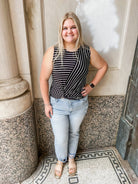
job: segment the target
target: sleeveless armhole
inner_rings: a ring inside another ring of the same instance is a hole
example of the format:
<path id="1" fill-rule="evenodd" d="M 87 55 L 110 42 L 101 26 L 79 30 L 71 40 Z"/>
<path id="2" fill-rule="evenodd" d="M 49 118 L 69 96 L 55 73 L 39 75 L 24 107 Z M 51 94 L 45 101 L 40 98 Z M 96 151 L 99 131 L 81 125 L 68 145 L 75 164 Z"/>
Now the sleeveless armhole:
<path id="1" fill-rule="evenodd" d="M 89 46 L 85 44 L 84 47 L 84 51 L 87 59 L 88 57 L 89 61 L 91 56 L 91 51 Z"/>
<path id="2" fill-rule="evenodd" d="M 53 59 L 53 63 L 55 61 L 58 54 L 58 48 L 59 47 L 55 46 L 54 47 Z"/>

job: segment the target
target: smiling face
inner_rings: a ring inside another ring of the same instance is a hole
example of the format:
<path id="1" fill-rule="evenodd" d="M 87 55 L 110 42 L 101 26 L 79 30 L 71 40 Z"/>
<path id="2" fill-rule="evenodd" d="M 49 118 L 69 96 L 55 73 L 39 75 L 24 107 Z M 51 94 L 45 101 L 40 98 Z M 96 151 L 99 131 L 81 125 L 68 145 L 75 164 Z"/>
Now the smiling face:
<path id="1" fill-rule="evenodd" d="M 65 44 L 71 44 L 69 43 L 74 44 L 75 44 L 77 40 L 79 35 L 77 27 L 72 19 L 66 19 L 63 24 L 62 29 L 62 37 Z"/>

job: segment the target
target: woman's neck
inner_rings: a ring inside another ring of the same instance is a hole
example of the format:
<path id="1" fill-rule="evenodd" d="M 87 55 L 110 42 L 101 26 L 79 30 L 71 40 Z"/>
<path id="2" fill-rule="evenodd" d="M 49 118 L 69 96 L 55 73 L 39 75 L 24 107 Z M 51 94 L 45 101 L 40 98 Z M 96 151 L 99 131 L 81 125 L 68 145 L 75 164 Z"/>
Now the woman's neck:
<path id="1" fill-rule="evenodd" d="M 64 48 L 69 51 L 75 51 L 79 48 L 77 47 L 76 49 L 76 44 L 64 44 Z"/>

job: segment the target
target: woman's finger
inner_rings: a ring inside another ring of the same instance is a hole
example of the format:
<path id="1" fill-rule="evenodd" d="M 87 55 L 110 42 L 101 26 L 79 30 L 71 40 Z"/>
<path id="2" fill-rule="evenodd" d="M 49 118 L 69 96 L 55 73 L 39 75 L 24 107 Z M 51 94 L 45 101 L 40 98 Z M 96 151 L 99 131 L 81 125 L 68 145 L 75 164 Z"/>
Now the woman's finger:
<path id="1" fill-rule="evenodd" d="M 53 115 L 53 111 L 51 105 L 50 107 L 46 107 L 45 109 L 45 113 L 48 118 L 51 119 L 51 115 Z"/>
<path id="2" fill-rule="evenodd" d="M 50 115 L 50 113 L 48 112 L 46 112 L 46 116 L 49 118 L 51 118 Z"/>

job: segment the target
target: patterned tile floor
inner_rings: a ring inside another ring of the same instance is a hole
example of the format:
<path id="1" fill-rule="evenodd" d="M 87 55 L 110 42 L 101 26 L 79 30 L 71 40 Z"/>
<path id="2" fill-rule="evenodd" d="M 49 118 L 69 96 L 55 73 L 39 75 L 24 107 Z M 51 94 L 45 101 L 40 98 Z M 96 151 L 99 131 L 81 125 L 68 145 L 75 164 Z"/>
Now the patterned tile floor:
<path id="1" fill-rule="evenodd" d="M 45 157 L 41 158 L 41 160 L 37 169 L 33 175 L 22 183 L 23 184 L 135 184 L 138 182 L 137 178 L 129 166 L 129 165 L 126 166 L 115 148 L 111 147 L 99 150 L 93 150 L 85 152 L 78 153 L 76 157 L 77 167 L 77 172 L 75 176 L 71 177 L 68 173 L 68 163 L 65 164 L 63 172 L 61 179 L 56 179 L 54 176 L 54 168 L 56 163 L 56 159 L 53 157 Z"/>

